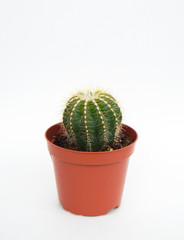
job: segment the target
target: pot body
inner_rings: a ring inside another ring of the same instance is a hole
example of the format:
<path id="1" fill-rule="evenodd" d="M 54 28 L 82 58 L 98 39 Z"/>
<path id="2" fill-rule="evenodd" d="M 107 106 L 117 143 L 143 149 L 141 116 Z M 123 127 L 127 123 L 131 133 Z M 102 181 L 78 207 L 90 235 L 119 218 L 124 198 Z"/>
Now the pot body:
<path id="1" fill-rule="evenodd" d="M 126 135 L 132 138 L 133 143 L 126 147 L 121 149 L 105 152 L 87 152 L 75 151 L 59 147 L 52 143 L 54 137 L 61 129 L 61 123 L 54 125 L 47 130 L 45 135 L 47 140 L 49 152 L 53 161 L 55 173 L 58 194 L 59 200 L 64 209 L 76 214 L 90 216 L 104 215 L 111 209 L 119 206 L 121 201 L 122 194 L 125 182 L 126 174 L 130 155 L 133 153 L 138 134 L 131 128 L 126 125 L 122 125 Z"/>

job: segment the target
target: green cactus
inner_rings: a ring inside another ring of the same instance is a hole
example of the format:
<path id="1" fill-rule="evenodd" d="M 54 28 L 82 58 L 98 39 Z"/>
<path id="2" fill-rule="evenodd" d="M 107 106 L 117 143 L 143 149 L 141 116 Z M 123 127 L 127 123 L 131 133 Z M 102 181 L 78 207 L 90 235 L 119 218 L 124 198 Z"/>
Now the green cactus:
<path id="1" fill-rule="evenodd" d="M 70 98 L 66 105 L 63 115 L 63 123 L 68 134 L 72 142 L 77 146 L 80 151 L 87 151 L 92 152 L 101 151 L 105 146 L 112 145 L 115 139 L 119 132 L 122 118 L 122 114 L 120 109 L 115 99 L 109 94 L 98 90 L 99 91 L 92 91 L 80 92 Z"/>

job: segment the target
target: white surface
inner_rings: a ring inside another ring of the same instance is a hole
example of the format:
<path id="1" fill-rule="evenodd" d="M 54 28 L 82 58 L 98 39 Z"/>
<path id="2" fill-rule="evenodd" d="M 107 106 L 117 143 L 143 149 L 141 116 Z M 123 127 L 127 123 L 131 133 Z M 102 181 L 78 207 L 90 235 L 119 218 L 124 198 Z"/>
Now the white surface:
<path id="1" fill-rule="evenodd" d="M 184 4 L 182 0 L 128 1 L 117 0 L 113 1 L 98 0 L 90 1 L 46 1 L 40 0 L 26 1 L 20 0 L 16 1 L 8 0 L 0 3 L 0 160 L 0 240 L 58 239 L 71 240 L 75 239 L 86 240 L 100 239 L 151 240 L 184 240 L 184 149 L 183 145 L 184 123 L 183 97 L 184 85 L 184 34 L 183 30 L 184 22 L 184 16 L 183 12 Z M 98 217 L 84 217 L 71 214 L 63 210 L 58 202 L 52 163 L 46 145 L 44 133 L 49 126 L 61 120 L 60 110 L 63 102 L 72 92 L 84 86 L 98 86 L 108 88 L 122 105 L 124 116 L 124 122 L 137 130 L 139 137 L 135 152 L 131 159 L 128 171 L 122 204 L 120 208 L 111 212 L 107 215 Z"/>

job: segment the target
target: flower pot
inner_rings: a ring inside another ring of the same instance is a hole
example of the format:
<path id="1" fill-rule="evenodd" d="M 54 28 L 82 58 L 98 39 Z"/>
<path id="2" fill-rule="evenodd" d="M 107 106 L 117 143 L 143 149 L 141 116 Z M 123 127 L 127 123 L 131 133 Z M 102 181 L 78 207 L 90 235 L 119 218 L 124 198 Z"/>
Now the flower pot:
<path id="1" fill-rule="evenodd" d="M 138 134 L 133 129 L 126 125 L 122 125 L 126 135 L 130 137 L 133 141 L 130 145 L 121 149 L 111 151 L 99 152 L 85 152 L 66 149 L 53 144 L 54 137 L 61 129 L 61 122 L 52 126 L 46 131 L 45 135 L 47 142 L 49 151 L 53 162 L 59 200 L 64 209 L 73 213 L 81 215 L 91 216 L 104 215 L 111 209 L 118 207 L 120 204 L 125 181 L 126 174 L 130 155 L 133 153 Z"/>

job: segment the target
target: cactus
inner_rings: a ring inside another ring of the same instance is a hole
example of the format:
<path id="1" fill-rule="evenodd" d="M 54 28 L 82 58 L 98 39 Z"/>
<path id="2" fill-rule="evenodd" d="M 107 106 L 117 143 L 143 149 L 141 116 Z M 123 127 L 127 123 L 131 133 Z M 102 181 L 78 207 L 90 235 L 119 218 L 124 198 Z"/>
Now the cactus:
<path id="1" fill-rule="evenodd" d="M 63 115 L 63 123 L 71 141 L 77 146 L 80 151 L 86 151 L 93 152 L 100 151 L 107 146 L 112 145 L 116 138 L 119 132 L 122 118 L 122 114 L 120 109 L 115 99 L 109 94 L 99 90 L 97 91 L 92 91 L 80 92 L 72 96 L 67 103 Z"/>

